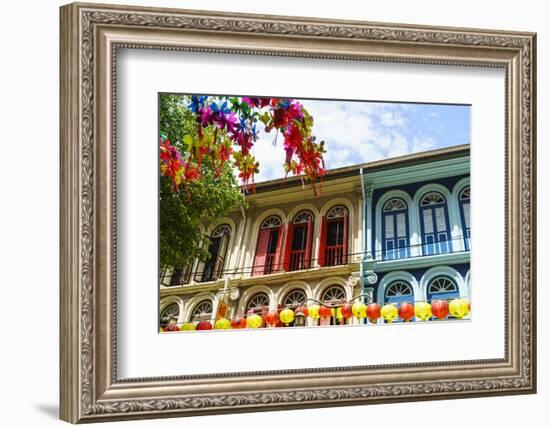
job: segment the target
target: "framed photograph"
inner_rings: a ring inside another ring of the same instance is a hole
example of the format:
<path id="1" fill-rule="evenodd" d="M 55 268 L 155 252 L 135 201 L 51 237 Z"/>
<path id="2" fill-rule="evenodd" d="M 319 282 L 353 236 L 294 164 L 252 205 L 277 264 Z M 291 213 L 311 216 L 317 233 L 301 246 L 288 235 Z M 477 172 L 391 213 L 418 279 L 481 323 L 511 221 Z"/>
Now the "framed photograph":
<path id="1" fill-rule="evenodd" d="M 536 209 L 535 154 L 536 35 L 531 33 L 89 4 L 72 4 L 61 7 L 60 118 L 61 152 L 60 418 L 71 423 L 410 401 L 536 392 Z"/>

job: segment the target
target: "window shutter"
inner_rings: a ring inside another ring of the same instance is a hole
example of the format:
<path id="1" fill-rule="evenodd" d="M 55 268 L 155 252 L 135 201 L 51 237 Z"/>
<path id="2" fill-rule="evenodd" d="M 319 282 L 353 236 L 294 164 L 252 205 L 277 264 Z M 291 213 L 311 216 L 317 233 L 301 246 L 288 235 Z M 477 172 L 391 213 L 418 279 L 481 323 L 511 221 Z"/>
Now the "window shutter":
<path id="1" fill-rule="evenodd" d="M 345 265 L 348 261 L 348 225 L 349 215 L 347 209 L 346 209 L 344 214 L 343 235 L 343 262 Z"/>
<path id="2" fill-rule="evenodd" d="M 279 232 L 277 245 L 276 250 L 274 266 L 274 270 L 275 272 L 280 270 L 282 266 L 282 246 L 284 234 L 285 227 L 283 223 L 279 228 Z M 288 225 L 287 227 L 287 231 L 288 229 Z"/>
<path id="3" fill-rule="evenodd" d="M 305 264 L 305 268 L 310 268 L 311 266 L 311 259 L 312 243 L 313 223 L 313 219 L 311 216 L 308 221 L 307 229 L 306 244 L 305 260 L 304 263 Z"/>
<path id="4" fill-rule="evenodd" d="M 294 232 L 294 227 L 292 223 L 289 223 L 287 227 L 287 234 L 285 243 L 283 263 L 283 267 L 284 271 L 289 271 L 290 269 L 290 260 L 292 249 L 292 244 Z"/>
<path id="5" fill-rule="evenodd" d="M 327 231 L 327 221 L 325 216 L 322 217 L 320 236 L 319 243 L 318 258 L 318 262 L 319 266 L 323 267 L 325 264 L 325 251 Z"/>
<path id="6" fill-rule="evenodd" d="M 254 265 L 252 275 L 263 275 L 265 265 L 266 261 L 266 257 L 268 246 L 271 229 L 261 229 L 258 236 L 256 255 L 254 261 Z"/>

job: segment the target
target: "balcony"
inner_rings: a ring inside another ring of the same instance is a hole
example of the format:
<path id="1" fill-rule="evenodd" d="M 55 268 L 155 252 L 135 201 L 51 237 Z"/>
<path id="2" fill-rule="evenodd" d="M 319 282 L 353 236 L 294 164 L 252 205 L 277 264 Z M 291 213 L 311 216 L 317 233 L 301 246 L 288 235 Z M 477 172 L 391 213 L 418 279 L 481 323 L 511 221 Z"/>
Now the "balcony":
<path id="1" fill-rule="evenodd" d="M 304 270 L 309 268 L 309 260 L 306 259 L 306 250 L 305 249 L 301 250 L 293 250 L 290 256 L 290 261 L 289 270 L 291 271 Z"/>
<path id="2" fill-rule="evenodd" d="M 342 265 L 347 263 L 347 254 L 344 254 L 344 245 L 335 245 L 333 246 L 325 246 L 325 266 L 331 266 Z"/>

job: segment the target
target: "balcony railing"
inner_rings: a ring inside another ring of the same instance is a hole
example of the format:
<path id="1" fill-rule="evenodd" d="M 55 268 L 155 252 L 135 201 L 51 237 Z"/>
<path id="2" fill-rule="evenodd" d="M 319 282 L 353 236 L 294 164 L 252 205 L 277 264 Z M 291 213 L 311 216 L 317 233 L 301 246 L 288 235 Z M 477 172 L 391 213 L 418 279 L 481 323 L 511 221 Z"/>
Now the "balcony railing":
<path id="1" fill-rule="evenodd" d="M 344 252 L 344 248 L 343 245 L 335 245 L 333 246 L 326 246 L 325 251 L 325 266 L 333 266 L 345 264 L 347 263 L 347 256 Z"/>
<path id="2" fill-rule="evenodd" d="M 274 272 L 275 260 L 275 258 L 276 254 L 272 253 L 274 254 L 266 254 L 265 262 L 263 272 L 264 275 L 270 274 Z"/>
<path id="3" fill-rule="evenodd" d="M 309 268 L 309 264 L 306 259 L 306 249 L 302 250 L 295 250 L 291 252 L 289 269 L 292 271 L 301 270 Z"/>
<path id="4" fill-rule="evenodd" d="M 204 271 L 201 278 L 201 282 L 213 281 L 218 280 L 221 276 L 223 272 L 224 260 L 222 257 L 218 256 L 215 260 L 210 260 L 205 264 Z"/>

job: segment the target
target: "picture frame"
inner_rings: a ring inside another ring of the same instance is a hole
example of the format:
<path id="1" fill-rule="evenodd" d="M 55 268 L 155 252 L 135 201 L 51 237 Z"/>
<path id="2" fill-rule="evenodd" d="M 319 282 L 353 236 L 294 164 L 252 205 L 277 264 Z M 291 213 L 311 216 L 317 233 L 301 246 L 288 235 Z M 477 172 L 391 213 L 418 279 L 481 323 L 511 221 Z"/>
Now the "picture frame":
<path id="1" fill-rule="evenodd" d="M 60 143 L 61 147 L 60 254 L 60 418 L 71 423 L 258 411 L 529 393 L 536 393 L 536 38 L 535 33 L 347 21 L 76 3 L 60 8 Z M 119 379 L 117 353 L 117 268 L 117 185 L 116 126 L 117 48 L 313 58 L 398 63 L 502 68 L 505 72 L 505 177 L 505 220 L 503 256 L 505 260 L 504 357 L 496 359 L 374 365 L 235 373 Z"/>

